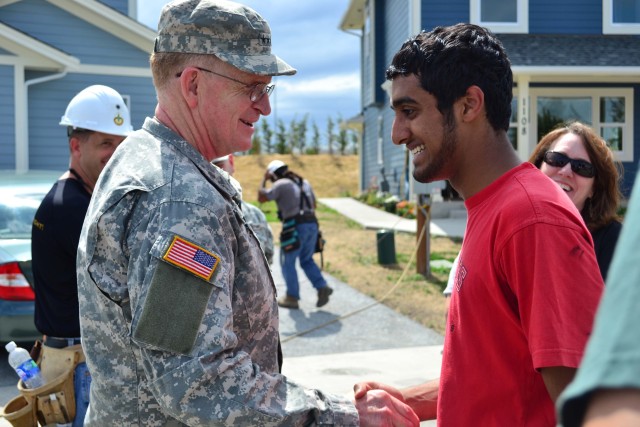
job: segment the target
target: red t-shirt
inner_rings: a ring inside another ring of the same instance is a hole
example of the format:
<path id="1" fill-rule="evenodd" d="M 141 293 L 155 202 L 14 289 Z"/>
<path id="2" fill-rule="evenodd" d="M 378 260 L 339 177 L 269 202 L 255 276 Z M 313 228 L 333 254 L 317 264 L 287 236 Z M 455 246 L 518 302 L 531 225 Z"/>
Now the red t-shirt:
<path id="1" fill-rule="evenodd" d="M 438 402 L 439 426 L 537 426 L 556 426 L 555 409 L 539 372 L 540 368 L 557 366 L 578 367 L 589 335 L 603 286 L 593 248 L 592 238 L 574 205 L 559 187 L 529 163 L 524 163 L 505 174 L 481 192 L 466 200 L 468 221 L 448 317 Z"/>

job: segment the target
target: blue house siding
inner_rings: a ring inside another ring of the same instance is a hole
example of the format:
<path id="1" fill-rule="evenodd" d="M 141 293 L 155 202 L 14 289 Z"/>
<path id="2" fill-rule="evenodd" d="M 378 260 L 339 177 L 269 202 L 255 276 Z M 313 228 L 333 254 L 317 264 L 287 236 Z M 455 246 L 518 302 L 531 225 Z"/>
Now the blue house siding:
<path id="1" fill-rule="evenodd" d="M 12 169 L 15 163 L 15 129 L 14 122 L 15 118 L 14 109 L 14 88 L 13 84 L 14 78 L 14 70 L 12 66 L 8 66 L 0 65 L 0 169 Z"/>
<path id="2" fill-rule="evenodd" d="M 422 29 L 429 31 L 438 26 L 444 26 L 453 25 L 460 22 L 469 22 L 470 16 L 470 4 L 469 0 L 451 0 L 444 2 L 440 0 L 427 0 L 422 2 L 422 8 L 421 15 Z"/>
<path id="3" fill-rule="evenodd" d="M 100 2 L 120 12 L 125 15 L 129 14 L 128 8 L 129 4 L 129 0 L 100 0 Z"/>
<path id="4" fill-rule="evenodd" d="M 122 94 L 130 96 L 132 121 L 133 128 L 139 130 L 146 116 L 153 116 L 155 105 L 155 94 L 150 78 L 128 78 L 104 75 L 71 74 L 63 79 L 32 86 L 29 92 L 29 111 L 30 135 L 29 163 L 31 169 L 65 170 L 68 166 L 69 156 L 67 139 L 65 129 L 58 124 L 65 110 L 68 103 L 74 95 L 86 87 L 93 84 L 102 84 L 112 87 Z"/>
<path id="5" fill-rule="evenodd" d="M 39 40 L 54 46 L 58 49 L 63 51 L 80 59 L 82 63 L 87 64 L 139 67 L 148 67 L 148 58 L 141 54 L 140 50 L 120 39 L 115 37 L 68 13 L 43 0 L 25 0 L 0 8 L 0 20 L 22 31 Z M 46 21 L 56 25 L 43 25 Z"/>
<path id="6" fill-rule="evenodd" d="M 602 0 L 529 0 L 529 34 L 602 34 Z"/>

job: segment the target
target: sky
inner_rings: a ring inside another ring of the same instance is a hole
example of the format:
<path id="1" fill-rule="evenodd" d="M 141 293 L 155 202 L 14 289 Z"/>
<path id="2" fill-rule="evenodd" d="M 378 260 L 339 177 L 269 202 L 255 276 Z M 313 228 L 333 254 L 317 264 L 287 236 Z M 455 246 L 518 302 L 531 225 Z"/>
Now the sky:
<path id="1" fill-rule="evenodd" d="M 283 120 L 288 127 L 292 119 L 301 120 L 307 113 L 309 117 L 308 127 L 314 120 L 322 132 L 326 131 L 327 118 L 331 117 L 335 122 L 338 118 L 349 119 L 360 113 L 360 37 L 356 34 L 343 32 L 338 27 L 349 4 L 348 0 L 248 0 L 241 2 L 254 9 L 269 23 L 272 33 L 272 52 L 298 70 L 294 76 L 273 77 L 277 87 L 271 96 L 272 112 L 266 119 L 273 125 L 276 120 Z M 161 8 L 167 0 L 138 0 L 138 20 L 156 31 Z"/>

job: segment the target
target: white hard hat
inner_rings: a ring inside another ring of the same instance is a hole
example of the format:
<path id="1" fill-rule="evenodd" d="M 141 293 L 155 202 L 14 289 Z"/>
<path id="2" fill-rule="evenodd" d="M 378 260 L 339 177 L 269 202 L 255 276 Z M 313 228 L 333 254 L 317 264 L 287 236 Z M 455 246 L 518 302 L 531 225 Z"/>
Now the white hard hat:
<path id="1" fill-rule="evenodd" d="M 100 85 L 92 85 L 79 92 L 69 103 L 64 114 L 61 119 L 60 125 L 100 132 L 113 135 L 126 136 L 133 131 L 131 124 L 130 115 L 129 111 L 121 95 L 116 91 L 108 86 Z"/>
<path id="2" fill-rule="evenodd" d="M 282 167 L 287 167 L 287 166 L 283 161 L 279 160 L 272 160 L 267 167 L 267 171 L 271 174 L 274 174 L 276 170 L 280 169 Z"/>

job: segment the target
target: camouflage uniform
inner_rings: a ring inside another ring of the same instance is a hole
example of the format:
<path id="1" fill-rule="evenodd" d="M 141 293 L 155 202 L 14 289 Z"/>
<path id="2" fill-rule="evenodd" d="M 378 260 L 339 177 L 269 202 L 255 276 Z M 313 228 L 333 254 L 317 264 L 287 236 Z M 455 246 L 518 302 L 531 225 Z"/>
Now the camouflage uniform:
<path id="1" fill-rule="evenodd" d="M 85 221 L 78 251 L 78 281 L 82 337 L 88 365 L 93 377 L 90 406 L 85 425 L 125 426 L 214 425 L 270 426 L 275 425 L 358 425 L 357 410 L 347 399 L 304 388 L 277 373 L 278 317 L 274 282 L 257 240 L 240 213 L 240 198 L 230 183 L 188 143 L 156 120 L 147 118 L 143 127 L 122 143 L 99 178 Z M 178 242 L 196 250 L 200 260 L 197 266 L 171 257 Z"/>
<path id="2" fill-rule="evenodd" d="M 264 214 L 259 208 L 243 200 L 241 203 L 241 208 L 245 221 L 249 224 L 256 235 L 261 247 L 270 266 L 273 261 L 274 250 L 273 235 L 272 231 Z M 230 181 L 235 190 L 239 193 L 240 199 L 242 199 L 242 188 L 240 183 L 230 174 L 220 167 L 220 173 Z M 211 163 L 216 165 L 216 159 Z"/>
<path id="3" fill-rule="evenodd" d="M 273 234 L 264 214 L 259 208 L 244 201 L 242 203 L 242 210 L 245 220 L 251 227 L 259 241 L 262 249 L 269 264 L 272 264 L 273 260 L 274 251 Z"/>

